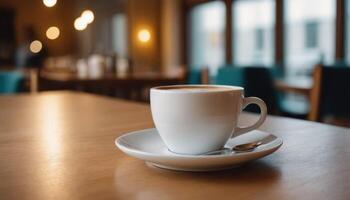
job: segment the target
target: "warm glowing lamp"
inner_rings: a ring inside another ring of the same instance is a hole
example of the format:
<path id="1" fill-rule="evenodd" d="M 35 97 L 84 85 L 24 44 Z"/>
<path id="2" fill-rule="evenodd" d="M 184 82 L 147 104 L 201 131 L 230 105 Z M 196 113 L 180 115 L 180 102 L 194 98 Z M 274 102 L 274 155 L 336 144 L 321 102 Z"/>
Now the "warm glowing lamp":
<path id="1" fill-rule="evenodd" d="M 81 17 L 77 18 L 74 22 L 74 26 L 76 30 L 80 31 L 84 30 L 87 26 L 87 22 Z"/>
<path id="2" fill-rule="evenodd" d="M 81 18 L 88 24 L 92 23 L 94 20 L 94 13 L 90 10 L 86 10 L 82 12 Z"/>
<path id="3" fill-rule="evenodd" d="M 57 1 L 58 0 L 43 0 L 44 5 L 47 7 L 52 7 L 56 5 Z"/>
<path id="4" fill-rule="evenodd" d="M 46 34 L 47 38 L 48 38 L 52 40 L 53 40 L 59 37 L 60 33 L 60 31 L 58 27 L 53 26 L 51 27 L 48 29 L 47 28 Z"/>
<path id="5" fill-rule="evenodd" d="M 140 42 L 146 43 L 150 40 L 151 36 L 150 32 L 146 29 L 143 29 L 139 31 L 138 34 L 138 38 Z"/>
<path id="6" fill-rule="evenodd" d="M 33 40 L 35 41 L 31 42 L 30 47 L 30 51 L 33 53 L 37 53 L 41 51 L 42 47 L 42 43 L 38 40 Z"/>

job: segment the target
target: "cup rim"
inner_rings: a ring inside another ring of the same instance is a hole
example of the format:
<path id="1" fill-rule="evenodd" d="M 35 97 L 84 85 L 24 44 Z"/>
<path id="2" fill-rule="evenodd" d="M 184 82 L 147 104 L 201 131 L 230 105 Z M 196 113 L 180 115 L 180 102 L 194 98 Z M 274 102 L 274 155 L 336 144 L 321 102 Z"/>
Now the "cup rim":
<path id="1" fill-rule="evenodd" d="M 190 84 L 186 85 L 182 84 L 183 85 L 174 85 L 158 86 L 151 88 L 151 92 L 173 93 L 219 93 L 233 91 L 243 91 L 244 89 L 245 88 L 238 86 L 222 85 L 218 85 L 198 84 Z M 180 87 L 192 87 L 197 88 L 206 87 L 227 88 L 223 90 L 180 90 L 170 90 L 173 88 L 177 88 Z"/>

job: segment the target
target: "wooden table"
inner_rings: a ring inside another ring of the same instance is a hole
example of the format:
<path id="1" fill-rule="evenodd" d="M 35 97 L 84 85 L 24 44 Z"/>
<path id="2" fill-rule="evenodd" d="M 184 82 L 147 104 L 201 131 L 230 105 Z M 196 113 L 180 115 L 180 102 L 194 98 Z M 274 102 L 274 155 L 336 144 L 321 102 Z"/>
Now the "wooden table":
<path id="1" fill-rule="evenodd" d="M 50 92 L 34 95 L 5 96 L 0 98 L 0 199 L 32 199 L 37 200 L 46 199 L 234 199 L 350 199 L 350 129 L 343 128 L 287 118 L 269 116 L 261 130 L 269 131 L 283 138 L 284 144 L 278 151 L 267 157 L 238 168 L 226 171 L 206 173 L 190 173 L 169 171 L 148 167 L 141 161 L 125 155 L 114 146 L 114 139 L 125 132 L 153 127 L 149 105 L 134 103 L 86 94 L 67 92 Z M 243 113 L 242 121 L 246 122 L 257 116 Z"/>
<path id="2" fill-rule="evenodd" d="M 101 77 L 93 78 L 86 77 L 84 78 L 80 77 L 75 74 L 67 73 L 55 73 L 42 71 L 41 74 L 41 80 L 48 81 L 52 83 L 61 84 L 62 86 L 75 85 L 81 85 L 81 86 L 85 85 L 108 84 L 120 84 L 129 85 L 136 84 L 140 85 L 169 84 L 176 84 L 183 83 L 184 79 L 183 77 L 169 75 L 157 73 L 148 72 L 140 74 L 117 75 L 113 74 L 107 74 Z"/>
<path id="3" fill-rule="evenodd" d="M 131 100 L 142 101 L 149 101 L 148 90 L 152 87 L 163 85 L 183 84 L 185 82 L 184 77 L 157 73 L 148 72 L 140 74 L 119 75 L 111 74 L 107 74 L 102 77 L 96 78 L 88 78 L 90 77 L 83 78 L 79 77 L 75 74 L 69 73 L 55 73 L 42 71 L 40 74 L 39 85 L 39 90 L 43 91 L 50 90 L 68 90 L 81 91 L 98 94 L 118 97 Z"/>

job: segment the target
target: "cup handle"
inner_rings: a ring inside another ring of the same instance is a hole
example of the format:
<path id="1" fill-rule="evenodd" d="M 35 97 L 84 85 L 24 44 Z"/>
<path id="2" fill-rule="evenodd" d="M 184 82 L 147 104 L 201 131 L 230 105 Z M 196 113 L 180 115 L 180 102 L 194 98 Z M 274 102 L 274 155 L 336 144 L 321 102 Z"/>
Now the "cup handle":
<path id="1" fill-rule="evenodd" d="M 267 115 L 267 108 L 265 102 L 259 98 L 255 97 L 247 97 L 243 99 L 243 106 L 242 110 L 247 106 L 250 104 L 255 104 L 259 106 L 260 110 L 260 116 L 257 122 L 254 124 L 250 126 L 244 127 L 238 127 L 237 125 L 235 132 L 234 130 L 234 134 L 231 136 L 234 137 L 240 135 L 253 130 L 256 129 L 261 126 L 266 119 Z"/>

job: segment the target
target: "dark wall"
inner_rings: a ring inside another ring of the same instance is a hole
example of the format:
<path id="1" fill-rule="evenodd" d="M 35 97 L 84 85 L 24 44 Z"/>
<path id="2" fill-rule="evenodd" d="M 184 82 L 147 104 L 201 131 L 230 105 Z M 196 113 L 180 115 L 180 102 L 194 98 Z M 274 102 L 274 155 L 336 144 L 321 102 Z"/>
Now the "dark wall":
<path id="1" fill-rule="evenodd" d="M 1 8 L 0 9 L 0 65 L 12 65 L 13 63 L 13 54 L 15 47 L 15 36 L 16 38 L 15 29 L 15 13 L 13 9 Z"/>

